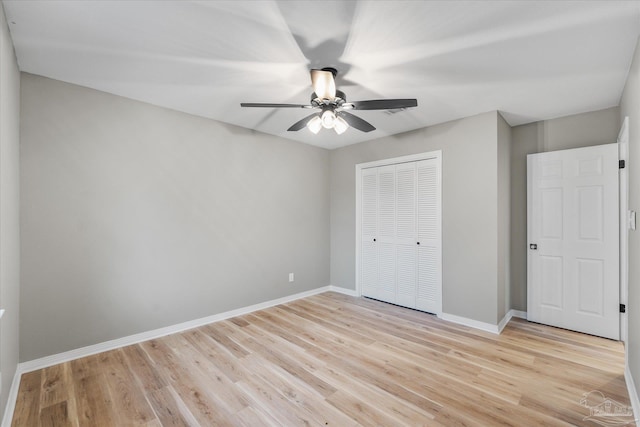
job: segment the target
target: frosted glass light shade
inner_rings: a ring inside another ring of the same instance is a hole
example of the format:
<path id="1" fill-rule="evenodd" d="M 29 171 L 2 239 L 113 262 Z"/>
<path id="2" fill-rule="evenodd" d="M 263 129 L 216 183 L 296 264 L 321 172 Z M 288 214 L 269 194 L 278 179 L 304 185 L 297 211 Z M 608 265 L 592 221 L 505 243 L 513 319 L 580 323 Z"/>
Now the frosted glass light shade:
<path id="1" fill-rule="evenodd" d="M 307 127 L 313 134 L 317 134 L 320 130 L 322 127 L 322 121 L 320 117 L 319 116 L 315 116 L 307 123 Z"/>
<path id="2" fill-rule="evenodd" d="M 338 135 L 342 134 L 343 133 L 347 130 L 349 126 L 347 122 L 341 117 L 337 115 L 333 128 Z"/>
<path id="3" fill-rule="evenodd" d="M 323 112 L 321 117 L 322 125 L 325 128 L 330 129 L 334 127 L 336 120 L 336 116 L 334 112 L 330 110 L 327 110 Z"/>

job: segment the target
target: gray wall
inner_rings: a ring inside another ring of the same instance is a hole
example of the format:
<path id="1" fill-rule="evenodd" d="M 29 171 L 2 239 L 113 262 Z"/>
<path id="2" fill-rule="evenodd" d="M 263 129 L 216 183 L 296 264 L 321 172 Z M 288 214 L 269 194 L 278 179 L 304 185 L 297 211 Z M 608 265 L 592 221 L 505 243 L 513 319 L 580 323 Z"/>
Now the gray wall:
<path id="1" fill-rule="evenodd" d="M 608 109 L 580 114 L 518 126 L 512 128 L 511 175 L 511 288 L 511 308 L 523 311 L 527 310 L 526 268 L 527 254 L 526 195 L 527 190 L 526 177 L 526 158 L 527 154 L 576 148 L 616 142 L 618 133 L 620 129 L 620 110 L 617 106 Z"/>
<path id="2" fill-rule="evenodd" d="M 21 333 L 20 360 L 25 361 L 278 298 L 329 284 L 329 151 L 41 77 L 23 73 L 21 117 L 21 205 L 22 239 Z M 295 272 L 295 283 L 288 283 L 288 272 Z"/>
<path id="3" fill-rule="evenodd" d="M 539 141 L 540 145 L 540 152 L 577 148 L 616 142 L 620 126 L 619 117 L 620 111 L 618 107 L 613 107 L 607 109 L 564 117 L 540 122 L 539 129 L 542 135 Z"/>
<path id="4" fill-rule="evenodd" d="M 623 94 L 621 102 L 621 117 L 629 117 L 629 209 L 640 213 L 640 47 L 636 46 L 633 62 Z M 629 230 L 629 282 L 628 305 L 628 340 L 626 344 L 627 354 L 627 361 L 637 389 L 640 385 L 640 262 L 640 230 Z M 640 389 L 635 390 L 640 393 Z"/>
<path id="5" fill-rule="evenodd" d="M 498 245 L 498 287 L 497 296 L 498 300 L 497 305 L 498 310 L 497 317 L 498 322 L 506 315 L 510 308 L 510 218 L 511 214 L 510 195 L 511 145 L 511 128 L 499 113 L 498 115 L 497 128 L 497 150 L 498 157 L 497 161 L 498 169 L 497 183 L 498 193 L 498 215 L 497 219 Z"/>
<path id="6" fill-rule="evenodd" d="M 493 324 L 497 324 L 497 257 L 498 253 L 497 210 L 497 181 L 498 177 L 497 158 L 497 111 L 487 113 L 410 132 L 333 150 L 330 154 L 331 198 L 331 284 L 355 290 L 355 164 L 442 149 L 443 190 L 443 312 Z"/>
<path id="7" fill-rule="evenodd" d="M 0 371 L 2 375 L 0 399 L 0 419 L 5 408 L 11 383 L 18 363 L 19 339 L 20 244 L 19 215 L 19 125 L 20 97 L 20 76 L 6 20 L 2 6 L 0 4 L 0 307 L 6 310 L 0 322 Z"/>

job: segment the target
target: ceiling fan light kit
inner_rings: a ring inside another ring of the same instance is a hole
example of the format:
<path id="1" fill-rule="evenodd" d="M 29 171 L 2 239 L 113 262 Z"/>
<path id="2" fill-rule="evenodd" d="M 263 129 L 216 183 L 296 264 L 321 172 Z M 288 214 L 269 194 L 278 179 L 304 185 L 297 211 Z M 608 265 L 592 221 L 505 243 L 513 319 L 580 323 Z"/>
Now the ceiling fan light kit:
<path id="1" fill-rule="evenodd" d="M 417 99 L 389 99 L 358 101 L 351 103 L 346 103 L 346 94 L 336 89 L 335 80 L 338 71 L 334 68 L 327 67 L 322 69 L 314 69 L 310 70 L 311 79 L 313 90 L 311 97 L 310 105 L 298 104 L 250 103 L 241 103 L 241 107 L 292 108 L 318 109 L 322 110 L 306 117 L 291 126 L 287 131 L 298 131 L 306 126 L 312 133 L 317 134 L 322 128 L 332 129 L 339 135 L 344 133 L 350 126 L 363 132 L 369 132 L 376 129 L 373 125 L 362 119 L 345 111 L 349 110 L 401 110 L 417 106 Z"/>

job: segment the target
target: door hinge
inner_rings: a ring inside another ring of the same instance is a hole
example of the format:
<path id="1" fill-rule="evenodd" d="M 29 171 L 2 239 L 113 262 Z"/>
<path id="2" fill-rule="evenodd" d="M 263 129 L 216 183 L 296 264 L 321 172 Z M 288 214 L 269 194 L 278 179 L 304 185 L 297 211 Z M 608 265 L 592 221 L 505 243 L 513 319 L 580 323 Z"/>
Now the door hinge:
<path id="1" fill-rule="evenodd" d="M 620 304 L 620 313 L 626 313 L 626 305 L 624 304 Z"/>
<path id="2" fill-rule="evenodd" d="M 619 167 L 620 169 L 624 169 L 626 164 L 625 160 L 619 160 Z"/>

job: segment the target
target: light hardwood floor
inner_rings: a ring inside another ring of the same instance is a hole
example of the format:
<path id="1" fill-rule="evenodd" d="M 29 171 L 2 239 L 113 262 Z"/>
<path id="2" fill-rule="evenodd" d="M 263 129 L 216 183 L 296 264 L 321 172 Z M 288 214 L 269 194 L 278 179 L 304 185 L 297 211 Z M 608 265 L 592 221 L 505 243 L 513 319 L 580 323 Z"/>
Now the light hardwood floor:
<path id="1" fill-rule="evenodd" d="M 617 342 L 514 319 L 499 336 L 442 321 L 430 315 L 371 300 L 332 293 L 326 293 L 199 328 L 23 374 L 12 426 L 235 426 L 422 426 L 573 425 L 598 426 L 588 418 L 591 410 L 580 403 L 584 393 L 596 390 L 625 406 L 630 404 L 623 375 L 623 345 Z M 585 404 L 595 406 L 592 394 Z"/>

